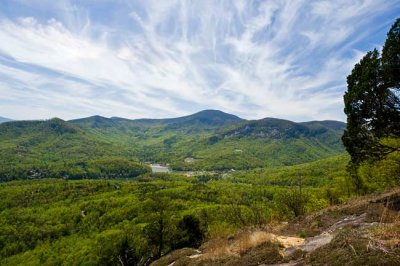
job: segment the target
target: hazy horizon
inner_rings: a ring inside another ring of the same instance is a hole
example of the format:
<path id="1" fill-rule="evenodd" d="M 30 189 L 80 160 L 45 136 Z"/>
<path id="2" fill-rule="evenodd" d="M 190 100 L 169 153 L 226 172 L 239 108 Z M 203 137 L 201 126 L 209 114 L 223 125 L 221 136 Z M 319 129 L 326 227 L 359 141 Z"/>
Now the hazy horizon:
<path id="1" fill-rule="evenodd" d="M 256 120 L 268 118 L 287 120 L 298 123 L 304 122 L 319 121 L 325 121 L 329 120 L 334 121 L 346 123 L 346 121 L 344 120 L 329 119 L 311 120 L 298 120 L 300 121 L 293 120 L 277 117 L 273 117 L 251 118 L 244 118 L 234 114 L 225 112 L 225 111 L 214 109 L 203 109 L 205 110 L 200 110 L 193 113 L 185 114 L 179 116 L 163 117 L 156 118 L 152 117 L 140 117 L 134 118 L 115 116 L 109 116 L 93 115 L 82 117 L 77 117 L 69 119 L 65 119 L 61 117 L 50 117 L 46 118 L 30 119 L 15 119 L 8 117 L 0 116 L 0 120 L 2 118 L 9 119 L 13 121 L 25 121 L 44 120 L 48 120 L 52 119 L 57 118 L 61 119 L 65 121 L 69 121 L 88 118 L 91 117 L 98 116 L 110 119 L 113 118 L 119 118 L 131 120 L 150 119 L 156 119 L 154 120 L 161 119 L 159 120 L 166 119 L 170 119 L 179 118 L 196 114 L 197 113 L 205 111 L 219 111 L 223 112 L 227 114 L 234 115 L 242 119 L 250 121 L 251 120 Z"/>

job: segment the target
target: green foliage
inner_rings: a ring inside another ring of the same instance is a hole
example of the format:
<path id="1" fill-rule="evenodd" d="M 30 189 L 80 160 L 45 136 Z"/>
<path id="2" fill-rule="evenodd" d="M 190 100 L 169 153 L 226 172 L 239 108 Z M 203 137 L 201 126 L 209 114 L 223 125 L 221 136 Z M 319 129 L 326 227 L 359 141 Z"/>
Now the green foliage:
<path id="1" fill-rule="evenodd" d="M 198 247 L 205 238 L 230 234 L 242 227 L 264 225 L 272 220 L 282 220 L 323 208 L 351 196 L 352 186 L 344 186 L 347 174 L 345 167 L 348 157 L 343 153 L 340 136 L 345 124 L 333 121 L 298 123 L 276 119 L 265 119 L 261 121 L 243 121 L 230 115 L 207 112 L 183 118 L 162 120 L 135 120 L 95 117 L 67 122 L 60 120 L 22 122 L 0 125 L 0 179 L 0 191 L 2 198 L 0 205 L 0 264 L 13 265 L 29 263 L 35 265 L 83 264 L 90 265 L 144 265 L 176 248 L 183 247 Z M 178 172 L 171 174 L 150 174 L 150 168 L 139 161 L 169 162 L 175 170 L 193 170 L 193 176 L 186 176 Z M 36 179 L 14 181 L 20 179 Z"/>
<path id="2" fill-rule="evenodd" d="M 347 127 L 344 133 L 343 142 L 353 161 L 356 164 L 366 159 L 369 155 L 371 149 L 375 140 L 375 134 L 381 131 L 382 127 L 381 123 L 385 121 L 384 116 L 386 112 L 383 105 L 386 105 L 385 101 L 386 97 L 385 93 L 386 89 L 381 84 L 382 82 L 380 74 L 380 61 L 378 51 L 374 50 L 373 52 L 369 52 L 354 68 L 351 75 L 347 77 L 348 89 L 344 96 L 345 108 L 345 112 L 347 116 Z M 375 121 L 379 122 L 378 125 Z"/>
<path id="3" fill-rule="evenodd" d="M 382 51 L 382 63 L 384 72 L 385 80 L 389 87 L 396 88 L 398 91 L 400 88 L 400 44 L 400 18 L 398 18 L 389 31 Z"/>
<path id="4" fill-rule="evenodd" d="M 386 188 L 400 185 L 400 152 L 394 152 L 387 156 L 383 159 L 378 161 L 365 161 L 358 167 L 357 171 L 357 175 L 359 179 L 361 179 L 364 185 L 365 192 L 372 192 L 379 191 Z M 400 147 L 400 141 L 397 139 L 397 146 Z"/>
<path id="5" fill-rule="evenodd" d="M 333 189 L 329 187 L 325 189 L 325 196 L 328 201 L 330 205 L 335 205 L 341 203 L 340 199 L 340 195 L 337 190 Z"/>
<path id="6" fill-rule="evenodd" d="M 298 189 L 293 189 L 289 190 L 282 193 L 277 194 L 277 201 L 283 204 L 293 213 L 295 217 L 302 215 L 305 213 L 305 207 L 309 200 L 309 196 L 300 190 Z"/>
<path id="7" fill-rule="evenodd" d="M 67 161 L 55 163 L 28 164 L 10 165 L 0 165 L 0 180 L 6 181 L 10 180 L 23 179 L 57 178 L 72 179 L 79 179 L 118 178 L 133 178 L 148 173 L 151 171 L 150 167 L 138 162 L 119 157 L 109 157 L 92 160 L 82 161 Z"/>
<path id="8" fill-rule="evenodd" d="M 186 247 L 191 247 L 195 248 L 199 247 L 205 237 L 204 228 L 201 227 L 200 220 L 196 217 L 192 215 L 186 215 L 178 222 L 177 229 L 177 234 L 175 237 L 173 247 L 174 249 Z"/>
<path id="9" fill-rule="evenodd" d="M 170 163 L 174 170 L 213 170 L 248 169 L 284 165 L 292 165 L 316 160 L 338 154 L 344 150 L 340 140 L 344 124 L 340 122 L 329 121 L 298 123 L 277 119 L 267 119 L 256 121 L 244 121 L 234 116 L 214 111 L 206 111 L 194 115 L 180 118 L 155 120 L 131 120 L 116 118 L 93 117 L 66 122 L 59 119 L 44 121 L 16 121 L 0 125 L 0 178 L 11 179 L 32 177 L 29 173 L 33 169 L 33 175 L 43 177 L 58 177 L 67 171 L 66 178 L 97 178 L 100 171 L 96 165 L 93 169 L 86 167 L 98 159 L 111 158 L 125 159 L 131 161 Z M 126 177 L 124 173 L 107 173 L 111 179 L 120 175 Z M 184 162 L 187 157 L 195 158 L 193 162 Z M 108 176 L 102 171 L 102 178 Z"/>
<path id="10" fill-rule="evenodd" d="M 373 161 L 380 160 L 384 160 L 387 165 L 386 159 L 388 155 L 399 152 L 400 150 L 398 143 L 400 136 L 400 103 L 399 92 L 400 84 L 399 72 L 400 60 L 399 56 L 400 52 L 400 18 L 394 24 L 390 30 L 381 57 L 377 50 L 367 53 L 361 61 L 353 68 L 352 72 L 347 79 L 348 89 L 344 96 L 345 110 L 347 117 L 347 126 L 342 139 L 345 146 L 351 157 L 351 162 L 349 165 L 349 169 L 356 191 L 364 193 L 371 189 L 367 183 L 372 179 L 382 175 L 383 171 L 375 173 L 369 169 L 369 165 L 377 165 L 381 171 L 380 163 L 375 164 Z M 390 177 L 392 178 L 396 177 L 394 173 Z M 391 169 L 396 168 L 391 165 Z"/>
<path id="11" fill-rule="evenodd" d="M 368 53 L 355 67 L 347 79 L 348 89 L 344 97 L 348 123 L 342 139 L 352 160 L 346 172 L 347 159 L 340 139 L 346 124 L 335 121 L 316 121 L 301 123 L 269 118 L 253 121 L 247 121 L 219 111 L 208 110 L 184 117 L 169 119 L 146 119 L 132 120 L 96 116 L 67 122 L 56 118 L 46 121 L 19 121 L 0 124 L 0 192 L 2 196 L 0 203 L 0 265 L 145 265 L 179 247 L 199 247 L 205 238 L 230 234 L 241 227 L 262 226 L 273 220 L 286 220 L 345 201 L 356 192 L 368 193 L 400 184 L 400 116 L 399 112 L 400 62 L 400 18 L 390 29 L 381 57 L 377 50 Z M 150 174 L 150 168 L 142 161 L 170 163 L 175 171 L 192 171 L 187 177 L 181 172 L 170 174 Z"/>
<path id="12" fill-rule="evenodd" d="M 398 151 L 398 149 L 385 145 L 381 142 L 382 138 L 393 137 L 400 137 L 400 101 L 397 86 L 399 82 L 394 80 L 394 72 L 398 73 L 398 65 L 400 65 L 399 53 L 400 39 L 399 29 L 400 18 L 393 26 L 388 34 L 388 38 L 381 58 L 377 50 L 367 53 L 361 61 L 356 65 L 347 79 L 348 89 L 344 96 L 345 108 L 345 112 L 347 116 L 347 127 L 344 133 L 343 142 L 347 150 L 351 156 L 352 161 L 356 166 L 370 157 L 377 158 L 381 158 L 392 152 Z"/>
<path id="13" fill-rule="evenodd" d="M 294 166 L 232 172 L 226 177 L 215 174 L 200 183 L 197 177 L 186 177 L 178 174 L 150 175 L 143 179 L 117 180 L 79 180 L 45 179 L 10 181 L 0 183 L 0 191 L 2 198 L 0 205 L 0 264 L 8 265 L 29 264 L 34 265 L 75 264 L 98 265 L 123 264 L 143 265 L 147 262 L 176 248 L 186 246 L 196 247 L 207 237 L 230 234 L 243 226 L 262 226 L 273 219 L 285 219 L 293 217 L 293 213 L 280 202 L 280 195 L 285 195 L 298 188 L 298 173 L 302 174 L 303 193 L 309 197 L 309 201 L 305 204 L 304 211 L 312 211 L 328 206 L 324 191 L 329 184 L 340 184 L 348 156 L 339 156 L 313 163 Z M 338 190 L 339 197 L 345 197 L 345 191 Z M 108 165 L 101 160 L 101 165 Z"/>

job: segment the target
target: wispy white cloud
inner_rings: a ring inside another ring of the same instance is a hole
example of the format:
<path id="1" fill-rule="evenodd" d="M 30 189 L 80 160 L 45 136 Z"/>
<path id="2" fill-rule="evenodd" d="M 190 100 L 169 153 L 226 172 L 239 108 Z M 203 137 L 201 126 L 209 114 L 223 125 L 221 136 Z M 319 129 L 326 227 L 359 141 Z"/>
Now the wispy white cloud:
<path id="1" fill-rule="evenodd" d="M 309 1 L 187 1 L 114 1 L 104 0 L 94 3 L 90 1 L 16 1 L 5 1 L 8 6 L 18 5 L 34 11 L 9 14 L 0 12 L 0 113 L 4 116 L 23 119 L 54 117 L 71 118 L 97 114 L 108 116 L 139 117 L 167 117 L 181 115 L 208 108 L 219 109 L 249 118 L 272 116 L 296 120 L 321 119 L 343 119 L 342 104 L 346 76 L 365 51 L 374 45 L 380 33 L 386 31 L 400 6 L 398 1 L 371 0 Z M 51 15 L 46 17 L 43 13 L 46 9 Z"/>

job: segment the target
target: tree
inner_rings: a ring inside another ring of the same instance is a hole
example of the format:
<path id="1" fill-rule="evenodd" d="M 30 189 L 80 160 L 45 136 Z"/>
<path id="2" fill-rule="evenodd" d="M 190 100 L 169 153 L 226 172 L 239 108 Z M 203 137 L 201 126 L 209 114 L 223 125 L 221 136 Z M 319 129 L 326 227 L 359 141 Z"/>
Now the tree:
<path id="1" fill-rule="evenodd" d="M 125 235 L 123 231 L 114 229 L 109 229 L 97 235 L 96 240 L 96 245 L 97 253 L 99 258 L 100 264 L 105 265 L 129 265 L 130 257 L 130 248 Z"/>
<path id="2" fill-rule="evenodd" d="M 291 211 L 295 217 L 301 216 L 305 213 L 305 209 L 306 205 L 309 201 L 309 195 L 302 192 L 300 192 L 300 190 L 296 188 L 291 188 L 277 194 L 276 198 L 277 200 L 275 201 L 282 203 L 285 207 L 286 205 L 287 210 Z"/>
<path id="3" fill-rule="evenodd" d="M 200 220 L 192 215 L 186 215 L 178 222 L 176 235 L 174 237 L 174 242 L 173 248 L 178 249 L 178 248 L 189 247 L 197 248 L 201 243 L 205 236 L 204 231 L 201 227 Z"/>
<path id="4" fill-rule="evenodd" d="M 400 59 L 400 20 L 399 18 L 388 33 L 388 37 L 383 52 L 382 58 L 377 50 L 372 51 L 367 53 L 358 64 L 356 64 L 351 73 L 347 79 L 348 89 L 344 96 L 345 109 L 344 110 L 347 116 L 347 126 L 342 139 L 344 144 L 352 159 L 352 163 L 356 165 L 370 157 L 377 158 L 381 158 L 394 151 L 398 151 L 398 147 L 393 147 L 383 144 L 382 139 L 390 137 L 400 137 L 399 89 L 400 79 L 399 73 Z"/>
<path id="5" fill-rule="evenodd" d="M 389 102 L 391 103 L 391 107 L 394 111 L 389 118 L 390 120 L 389 126 L 392 133 L 396 136 L 400 136 L 400 18 L 398 18 L 389 31 L 383 48 L 382 55 L 382 61 L 383 73 L 386 89 L 391 92 L 388 96 L 390 97 Z"/>
<path id="6" fill-rule="evenodd" d="M 382 62 L 386 81 L 389 87 L 394 88 L 398 91 L 400 87 L 400 18 L 398 18 L 391 28 L 387 35 L 387 38 L 384 45 L 382 53 Z M 396 107 L 399 108 L 399 106 Z"/>
<path id="7" fill-rule="evenodd" d="M 149 212 L 149 222 L 144 229 L 144 231 L 148 239 L 149 243 L 153 250 L 154 258 L 156 259 L 161 257 L 164 253 L 170 251 L 170 241 L 173 230 L 172 226 L 170 209 L 172 204 L 169 198 L 156 195 L 151 195 L 152 199 L 148 201 L 146 208 Z"/>
<path id="8" fill-rule="evenodd" d="M 344 110 L 347 116 L 347 126 L 342 139 L 345 146 L 351 157 L 353 163 L 357 164 L 365 159 L 369 156 L 371 148 L 374 144 L 376 135 L 375 133 L 381 132 L 384 125 L 378 123 L 383 123 L 385 119 L 384 112 L 385 99 L 383 83 L 381 79 L 379 51 L 375 50 L 366 54 L 358 64 L 356 64 L 351 73 L 347 78 L 348 90 L 344 96 L 345 109 Z"/>
<path id="9" fill-rule="evenodd" d="M 398 19 L 392 27 L 388 34 L 383 51 L 382 58 L 376 49 L 367 53 L 353 69 L 351 73 L 347 78 L 347 91 L 344 96 L 345 109 L 344 110 L 347 116 L 347 127 L 342 138 L 344 144 L 351 157 L 351 162 L 349 165 L 350 172 L 357 190 L 362 189 L 362 183 L 357 175 L 357 167 L 363 162 L 369 159 L 382 159 L 394 152 L 400 151 L 399 146 L 388 145 L 387 139 L 400 137 L 400 102 L 399 98 L 400 78 L 400 19 Z"/>

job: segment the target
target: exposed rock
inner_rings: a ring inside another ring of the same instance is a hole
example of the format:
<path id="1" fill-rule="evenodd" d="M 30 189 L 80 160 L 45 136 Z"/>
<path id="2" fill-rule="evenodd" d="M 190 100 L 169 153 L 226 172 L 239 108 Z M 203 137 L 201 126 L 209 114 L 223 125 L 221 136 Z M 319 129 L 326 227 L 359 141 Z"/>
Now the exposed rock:
<path id="1" fill-rule="evenodd" d="M 178 253 L 172 253 L 164 258 L 164 264 L 153 264 L 155 265 L 188 266 L 192 265 L 213 266 L 269 265 L 278 266 L 329 265 L 334 261 L 338 265 L 378 265 L 400 265 L 392 262 L 400 260 L 400 234 L 397 207 L 397 202 L 400 197 L 400 189 L 398 188 L 390 192 L 359 198 L 345 204 L 331 207 L 319 212 L 298 219 L 293 222 L 273 224 L 263 230 L 245 230 L 235 235 L 213 239 L 203 244 L 200 250 L 182 250 Z M 295 237 L 300 231 L 312 237 L 303 238 Z M 359 264 L 350 264 L 357 261 Z"/>
<path id="2" fill-rule="evenodd" d="M 359 225 L 366 219 L 367 215 L 368 214 L 364 213 L 363 214 L 356 216 L 358 215 L 354 215 L 346 217 L 333 225 L 326 231 L 330 232 L 334 232 L 339 229 L 343 228 L 344 226 L 353 225 Z"/>

